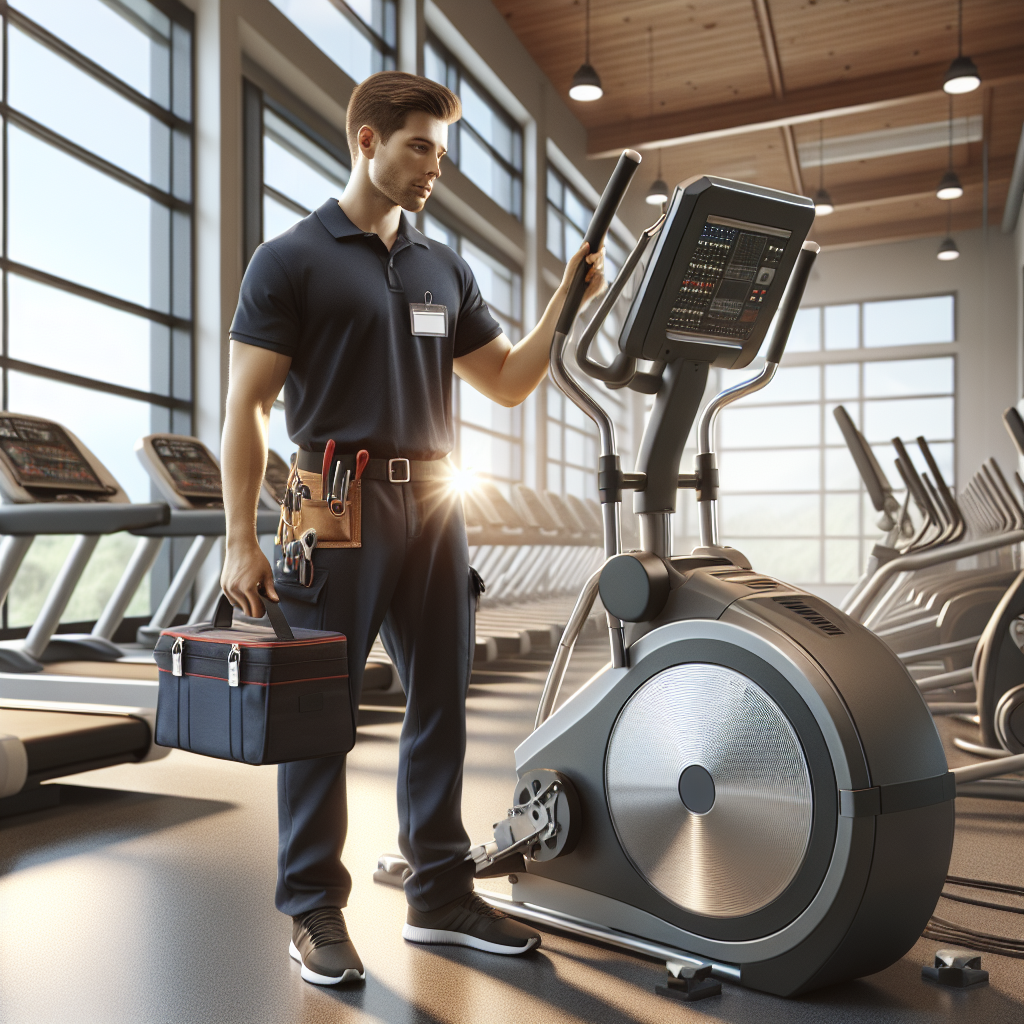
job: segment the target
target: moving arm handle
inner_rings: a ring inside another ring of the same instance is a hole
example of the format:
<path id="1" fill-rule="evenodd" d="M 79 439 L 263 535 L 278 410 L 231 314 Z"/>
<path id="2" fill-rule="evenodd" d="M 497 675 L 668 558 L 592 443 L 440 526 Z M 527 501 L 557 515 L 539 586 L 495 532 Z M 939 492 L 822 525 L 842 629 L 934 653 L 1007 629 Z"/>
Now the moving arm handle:
<path id="1" fill-rule="evenodd" d="M 1003 417 L 1005 426 L 1013 441 L 1020 455 L 1024 458 L 1024 419 L 1015 407 L 1011 406 L 1004 411 Z"/>
<path id="2" fill-rule="evenodd" d="M 583 240 L 589 243 L 589 254 L 598 251 L 632 178 L 641 163 L 641 155 L 633 150 L 624 150 L 605 188 Z M 556 326 L 556 333 L 569 334 L 586 290 L 586 275 L 589 265 L 584 261 L 577 270 L 569 287 L 568 293 Z"/>
<path id="3" fill-rule="evenodd" d="M 884 512 L 886 493 L 891 493 L 891 489 L 880 478 L 876 472 L 876 468 L 869 456 L 867 443 L 847 412 L 844 406 L 840 405 L 833 410 L 833 415 L 839 426 L 845 441 L 868 493 L 874 509 L 878 512 Z"/>
<path id="4" fill-rule="evenodd" d="M 813 241 L 805 241 L 798 254 L 791 279 L 781 303 L 771 341 L 765 357 L 767 362 L 780 363 L 814 263 L 821 247 Z"/>
<path id="5" fill-rule="evenodd" d="M 632 276 L 649 242 L 658 233 L 665 219 L 664 215 L 653 225 L 644 231 L 606 295 L 597 312 L 578 340 L 575 351 L 577 362 L 581 369 L 591 377 L 619 387 L 628 384 L 636 372 L 637 360 L 620 351 L 609 366 L 605 366 L 590 358 L 589 349 L 600 327 L 610 313 L 625 286 Z"/>

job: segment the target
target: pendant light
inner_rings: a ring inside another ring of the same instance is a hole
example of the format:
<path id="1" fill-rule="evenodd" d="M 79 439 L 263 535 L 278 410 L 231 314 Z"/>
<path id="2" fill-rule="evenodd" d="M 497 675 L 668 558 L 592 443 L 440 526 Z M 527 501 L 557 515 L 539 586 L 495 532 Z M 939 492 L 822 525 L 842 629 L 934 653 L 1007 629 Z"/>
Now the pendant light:
<path id="1" fill-rule="evenodd" d="M 661 161 L 661 150 L 659 147 L 658 154 L 658 172 L 656 180 L 652 184 L 645 198 L 646 203 L 652 205 L 662 205 L 668 201 L 668 187 L 662 176 Z"/>
<path id="2" fill-rule="evenodd" d="M 953 101 L 951 96 L 949 103 L 949 132 L 948 167 L 938 186 L 936 195 L 939 200 L 952 200 L 960 198 L 964 191 L 960 181 L 953 168 Z"/>
<path id="3" fill-rule="evenodd" d="M 585 61 L 575 73 L 569 91 L 569 97 L 579 102 L 590 102 L 600 99 L 603 95 L 603 90 L 598 73 L 590 63 L 590 0 L 586 0 L 585 15 Z"/>
<path id="4" fill-rule="evenodd" d="M 962 14 L 963 0 L 958 0 L 958 54 L 951 64 L 944 77 L 943 86 L 944 91 L 952 95 L 961 94 L 973 91 L 979 87 L 981 82 L 980 75 L 976 66 L 971 58 L 963 55 L 962 36 Z"/>
<path id="5" fill-rule="evenodd" d="M 661 206 L 668 200 L 668 187 L 662 176 L 662 151 L 659 146 L 658 153 L 658 170 L 656 179 L 651 185 L 645 198 L 646 204 Z M 649 42 L 649 113 L 652 118 L 654 111 L 653 88 L 654 75 L 653 68 L 653 27 L 649 26 L 648 30 Z"/>
<path id="6" fill-rule="evenodd" d="M 824 165 L 823 154 L 823 121 L 819 121 L 819 188 L 814 198 L 815 214 L 819 216 L 826 216 L 834 213 L 834 205 L 828 192 L 823 186 L 823 169 Z"/>
<path id="7" fill-rule="evenodd" d="M 947 233 L 940 245 L 936 255 L 940 261 L 951 261 L 959 258 L 960 253 L 955 241 L 952 236 L 951 231 L 951 218 L 952 206 L 947 207 Z"/>

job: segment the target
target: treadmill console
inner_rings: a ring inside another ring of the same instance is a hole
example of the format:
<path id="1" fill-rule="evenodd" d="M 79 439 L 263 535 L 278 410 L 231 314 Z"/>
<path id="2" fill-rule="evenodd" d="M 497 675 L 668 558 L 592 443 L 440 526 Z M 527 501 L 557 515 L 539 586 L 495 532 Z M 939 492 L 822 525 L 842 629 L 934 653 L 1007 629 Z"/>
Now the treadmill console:
<path id="1" fill-rule="evenodd" d="M 210 450 L 197 438 L 168 434 L 160 434 L 143 437 L 136 445 L 136 452 L 161 494 L 173 507 L 187 509 L 223 507 L 223 500 L 220 467 Z"/>
<path id="2" fill-rule="evenodd" d="M 142 438 L 135 446 L 137 455 L 164 499 L 176 509 L 222 508 L 224 503 L 220 465 L 208 447 L 195 437 L 169 434 L 156 434 Z M 287 484 L 289 465 L 276 453 L 271 451 L 268 455 L 267 467 L 260 495 L 260 506 L 277 511 Z"/>
<path id="3" fill-rule="evenodd" d="M 22 503 L 44 501 L 126 501 L 127 497 L 106 469 L 76 437 L 56 422 L 33 416 L 3 412 L 0 416 L 0 491 L 6 501 Z"/>
<path id="4" fill-rule="evenodd" d="M 642 280 L 622 328 L 619 348 L 634 358 L 671 362 L 682 357 L 729 368 L 745 367 L 755 357 L 765 337 L 815 214 L 811 199 L 706 175 L 676 188 Z"/>

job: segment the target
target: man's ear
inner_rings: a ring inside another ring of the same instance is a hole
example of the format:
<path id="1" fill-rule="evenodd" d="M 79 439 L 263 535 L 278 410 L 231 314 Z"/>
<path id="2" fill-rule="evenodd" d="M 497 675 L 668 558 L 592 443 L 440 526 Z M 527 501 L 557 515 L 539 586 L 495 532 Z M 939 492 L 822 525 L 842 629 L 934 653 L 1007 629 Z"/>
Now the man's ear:
<path id="1" fill-rule="evenodd" d="M 373 159 L 377 148 L 380 142 L 380 138 L 377 132 L 371 127 L 367 125 L 361 126 L 357 135 L 357 140 L 360 154 L 367 159 Z"/>

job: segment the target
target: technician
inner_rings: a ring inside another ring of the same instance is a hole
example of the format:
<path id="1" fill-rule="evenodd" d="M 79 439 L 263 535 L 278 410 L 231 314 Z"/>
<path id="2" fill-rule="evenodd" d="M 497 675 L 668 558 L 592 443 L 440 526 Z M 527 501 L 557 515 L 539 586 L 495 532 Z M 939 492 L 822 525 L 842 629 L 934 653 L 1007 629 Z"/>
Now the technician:
<path id="1" fill-rule="evenodd" d="M 413 942 L 459 944 L 501 954 L 520 954 L 540 944 L 539 934 L 493 909 L 473 892 L 473 867 L 464 860 L 470 842 L 461 822 L 461 790 L 466 738 L 465 703 L 471 668 L 477 587 L 470 569 L 462 508 L 446 457 L 455 445 L 451 408 L 452 371 L 490 399 L 509 408 L 523 402 L 547 374 L 549 344 L 572 276 L 582 260 L 588 261 L 586 303 L 603 289 L 603 252 L 587 255 L 586 244 L 571 258 L 560 285 L 535 329 L 514 346 L 490 314 L 467 263 L 450 248 L 417 232 L 404 212 L 421 212 L 441 171 L 450 125 L 461 117 L 460 101 L 451 91 L 423 77 L 381 71 L 354 90 L 346 115 L 353 174 L 341 200 L 334 199 L 256 250 L 247 269 L 230 332 L 230 370 L 222 454 L 227 533 L 222 585 L 231 601 L 249 615 L 262 615 L 258 590 L 281 603 L 292 626 L 342 631 L 347 637 L 353 716 L 357 709 L 366 656 L 378 631 L 402 679 L 407 699 L 398 766 L 399 845 L 412 870 L 404 883 L 409 909 L 403 936 Z M 300 962 L 303 979 L 320 985 L 363 979 L 364 969 L 343 921 L 352 879 L 340 860 L 347 829 L 345 756 L 281 764 L 278 776 L 279 856 L 276 906 L 294 919 L 289 953 Z M 269 413 L 283 385 L 289 434 L 298 447 L 298 469 L 319 475 L 328 441 L 335 441 L 334 466 L 352 471 L 361 448 L 371 455 L 362 480 L 359 546 L 316 547 L 310 587 L 273 570 L 258 544 L 254 525 L 266 458 Z"/>

